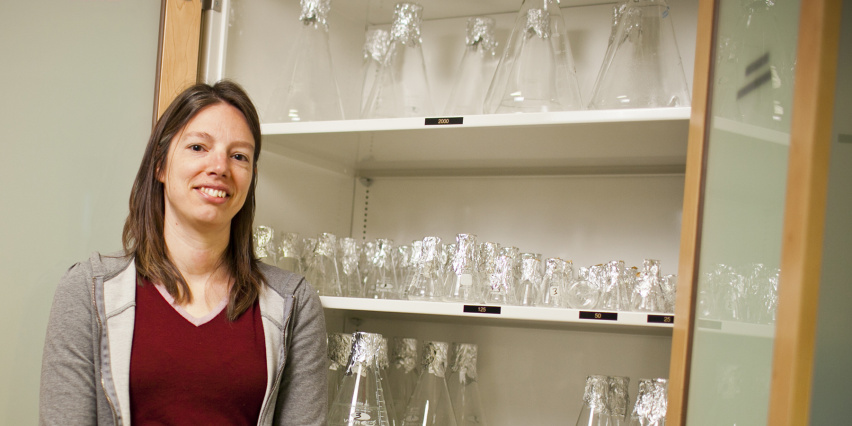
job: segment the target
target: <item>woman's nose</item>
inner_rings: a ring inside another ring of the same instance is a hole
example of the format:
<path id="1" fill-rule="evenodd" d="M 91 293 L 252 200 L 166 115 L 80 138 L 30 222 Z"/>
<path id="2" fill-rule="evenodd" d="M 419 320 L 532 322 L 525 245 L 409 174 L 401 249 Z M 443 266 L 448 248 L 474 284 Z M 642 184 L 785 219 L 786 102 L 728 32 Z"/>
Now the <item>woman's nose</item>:
<path id="1" fill-rule="evenodd" d="M 228 157 L 226 153 L 221 151 L 211 151 L 208 157 L 208 172 L 222 176 L 227 176 L 228 168 Z"/>

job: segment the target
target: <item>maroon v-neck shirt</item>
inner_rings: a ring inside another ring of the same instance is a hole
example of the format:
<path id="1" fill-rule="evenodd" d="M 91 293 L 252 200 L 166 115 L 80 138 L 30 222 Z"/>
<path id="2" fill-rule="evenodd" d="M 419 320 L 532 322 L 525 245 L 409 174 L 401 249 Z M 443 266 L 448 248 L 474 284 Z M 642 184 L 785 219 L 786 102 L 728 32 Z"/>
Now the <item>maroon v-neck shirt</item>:
<path id="1" fill-rule="evenodd" d="M 171 297 L 146 280 L 139 278 L 136 293 L 135 321 L 130 364 L 130 395 L 132 424 L 137 426 L 154 425 L 256 425 L 267 383 L 266 352 L 260 310 L 257 302 L 234 322 L 228 321 L 224 303 L 206 318 L 195 319 L 180 308 L 172 305 Z"/>

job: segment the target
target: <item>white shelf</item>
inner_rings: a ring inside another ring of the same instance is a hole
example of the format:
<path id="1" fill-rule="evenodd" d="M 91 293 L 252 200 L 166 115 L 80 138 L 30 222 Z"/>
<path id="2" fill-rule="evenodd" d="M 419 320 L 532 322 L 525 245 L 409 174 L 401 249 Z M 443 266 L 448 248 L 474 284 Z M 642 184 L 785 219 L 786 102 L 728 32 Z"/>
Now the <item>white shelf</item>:
<path id="1" fill-rule="evenodd" d="M 293 123 L 268 123 L 262 125 L 265 149 L 352 176 L 469 175 L 531 175 L 598 174 L 661 174 L 684 173 L 690 108 L 655 108 L 651 109 L 599 110 L 521 114 L 476 115 L 461 117 L 463 124 L 425 125 L 426 117 Z"/>
<path id="2" fill-rule="evenodd" d="M 388 313 L 406 315 L 417 315 L 480 319 L 486 321 L 506 321 L 521 325 L 537 325 L 551 323 L 588 327 L 592 329 L 600 328 L 622 328 L 627 331 L 655 334 L 671 332 L 674 316 L 670 314 L 642 312 L 631 312 L 585 311 L 574 309 L 509 306 L 422 301 L 373 299 L 344 297 L 321 296 L 323 308 L 354 312 L 361 312 L 368 315 L 376 313 Z M 589 319 L 582 319 L 580 315 L 592 317 Z"/>

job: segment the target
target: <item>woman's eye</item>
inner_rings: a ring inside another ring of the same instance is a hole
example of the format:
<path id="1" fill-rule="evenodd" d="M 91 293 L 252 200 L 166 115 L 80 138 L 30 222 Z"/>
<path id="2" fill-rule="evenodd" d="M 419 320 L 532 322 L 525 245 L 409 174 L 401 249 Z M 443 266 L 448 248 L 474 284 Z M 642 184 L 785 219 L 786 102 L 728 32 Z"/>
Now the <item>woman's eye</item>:
<path id="1" fill-rule="evenodd" d="M 248 161 L 248 157 L 246 155 L 240 154 L 236 154 L 232 157 L 239 161 Z"/>
<path id="2" fill-rule="evenodd" d="M 203 150 L 202 146 L 197 144 L 194 144 L 189 147 L 189 148 L 194 151 L 199 152 Z"/>

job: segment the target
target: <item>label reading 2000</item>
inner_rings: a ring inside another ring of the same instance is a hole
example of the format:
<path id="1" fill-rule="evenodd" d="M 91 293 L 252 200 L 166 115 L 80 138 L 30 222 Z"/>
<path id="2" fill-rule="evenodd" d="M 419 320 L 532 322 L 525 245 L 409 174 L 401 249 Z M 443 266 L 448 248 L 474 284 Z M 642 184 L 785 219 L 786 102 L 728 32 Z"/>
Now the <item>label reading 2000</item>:
<path id="1" fill-rule="evenodd" d="M 428 126 L 431 125 L 458 125 L 463 124 L 463 117 L 442 117 L 438 118 L 426 118 L 424 124 Z"/>

